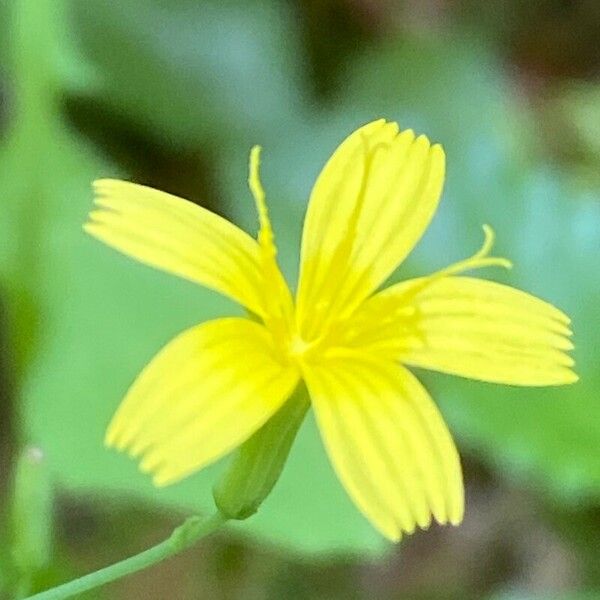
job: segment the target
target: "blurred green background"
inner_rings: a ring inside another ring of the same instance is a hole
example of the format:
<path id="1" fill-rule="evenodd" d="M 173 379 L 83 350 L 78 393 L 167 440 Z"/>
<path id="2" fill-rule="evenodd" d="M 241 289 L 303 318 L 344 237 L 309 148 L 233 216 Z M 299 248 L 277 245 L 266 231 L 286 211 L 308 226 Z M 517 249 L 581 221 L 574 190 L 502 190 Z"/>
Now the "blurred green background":
<path id="1" fill-rule="evenodd" d="M 162 539 L 186 514 L 211 510 L 211 485 L 222 464 L 170 488 L 156 491 L 131 461 L 102 447 L 103 428 L 141 366 L 175 333 L 199 321 L 240 310 L 217 295 L 143 267 L 86 238 L 80 228 L 91 205 L 90 181 L 101 176 L 123 177 L 180 195 L 224 214 L 254 234 L 257 220 L 246 184 L 247 154 L 252 144 L 263 144 L 263 173 L 285 272 L 294 280 L 302 218 L 310 188 L 323 162 L 346 134 L 367 120 L 386 116 L 442 142 L 448 154 L 448 177 L 441 209 L 416 252 L 401 267 L 398 278 L 428 272 L 479 248 L 483 222 L 497 230 L 497 253 L 516 262 L 511 274 L 489 274 L 553 302 L 572 316 L 580 383 L 563 389 L 515 389 L 420 373 L 454 432 L 464 460 L 468 510 L 463 526 L 419 532 L 395 547 L 386 544 L 353 508 L 330 470 L 311 418 L 303 425 L 280 483 L 255 517 L 163 565 L 83 596 L 90 599 L 400 599 L 579 600 L 600 598 L 600 100 L 600 4 L 595 0 L 495 0 L 134 0 L 106 1 L 4 0 L 0 3 L 0 454 L 1 482 L 0 597 L 15 598 L 98 568 Z"/>

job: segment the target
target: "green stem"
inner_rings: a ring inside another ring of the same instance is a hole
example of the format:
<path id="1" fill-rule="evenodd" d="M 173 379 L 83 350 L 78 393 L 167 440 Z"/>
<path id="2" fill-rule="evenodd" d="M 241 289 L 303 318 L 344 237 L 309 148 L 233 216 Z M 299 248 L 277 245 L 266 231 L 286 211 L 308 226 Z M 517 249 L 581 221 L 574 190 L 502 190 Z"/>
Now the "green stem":
<path id="1" fill-rule="evenodd" d="M 186 549 L 202 538 L 210 534 L 223 525 L 227 520 L 221 513 L 217 513 L 206 520 L 199 517 L 192 517 L 186 520 L 182 525 L 175 529 L 169 538 L 153 547 L 131 557 L 67 583 L 31 596 L 26 600 L 62 600 L 98 587 L 156 564 Z"/>

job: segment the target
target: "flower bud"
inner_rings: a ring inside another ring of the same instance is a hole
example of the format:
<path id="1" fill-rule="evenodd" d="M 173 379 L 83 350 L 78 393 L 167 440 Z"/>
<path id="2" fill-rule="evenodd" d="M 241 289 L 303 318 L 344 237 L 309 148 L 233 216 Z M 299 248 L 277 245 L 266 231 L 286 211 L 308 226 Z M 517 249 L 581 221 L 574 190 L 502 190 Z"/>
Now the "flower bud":
<path id="1" fill-rule="evenodd" d="M 224 517 L 230 519 L 243 520 L 255 513 L 271 491 L 279 478 L 298 430 L 303 420 L 309 405 L 308 396 L 304 386 L 300 386 L 279 411 L 243 444 L 237 450 L 223 477 L 213 489 L 213 496 L 217 507 Z"/>

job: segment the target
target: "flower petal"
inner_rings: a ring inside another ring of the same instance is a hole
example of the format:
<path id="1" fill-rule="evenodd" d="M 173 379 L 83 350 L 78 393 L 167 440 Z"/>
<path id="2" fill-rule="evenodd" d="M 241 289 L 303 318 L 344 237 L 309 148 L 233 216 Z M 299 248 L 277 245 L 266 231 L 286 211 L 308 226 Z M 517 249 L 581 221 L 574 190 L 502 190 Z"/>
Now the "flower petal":
<path id="1" fill-rule="evenodd" d="M 172 483 L 213 462 L 243 442 L 272 416 L 291 394 L 299 379 L 297 368 L 280 363 L 268 331 L 262 325 L 243 318 L 227 318 L 207 322 L 183 332 L 163 349 L 144 370 L 132 386 L 109 426 L 106 439 L 108 445 L 141 457 L 141 469 L 152 473 L 157 486 Z"/>
<path id="2" fill-rule="evenodd" d="M 324 321 L 335 315 L 342 320 L 387 278 L 418 242 L 436 210 L 444 181 L 445 159 L 441 145 L 431 145 L 425 136 L 416 137 L 410 129 L 399 133 L 397 124 L 380 120 L 362 127 L 349 136 L 336 150 L 318 177 L 311 195 L 304 226 L 298 294 L 298 318 L 303 338 L 310 339 L 320 331 Z"/>
<path id="3" fill-rule="evenodd" d="M 458 524 L 462 519 L 464 504 L 461 469 L 457 451 L 441 415 L 425 390 L 411 373 L 399 365 L 357 353 L 347 352 L 306 366 L 305 378 L 328 454 L 341 481 L 361 512 L 389 539 L 397 541 L 403 532 L 413 532 L 416 526 L 427 528 L 433 515 L 438 522 Z"/>
<path id="4" fill-rule="evenodd" d="M 92 212 L 84 229 L 90 234 L 127 255 L 141 262 L 187 279 L 217 291 L 235 300 L 257 314 L 264 316 L 264 290 L 259 245 L 250 236 L 225 219 L 193 203 L 157 190 L 125 181 L 102 179 L 95 182 L 96 203 L 100 208 Z"/>
<path id="5" fill-rule="evenodd" d="M 565 353 L 574 347 L 570 341 L 569 318 L 550 304 L 519 290 L 495 282 L 467 277 L 444 277 L 423 287 L 424 278 L 406 282 L 393 286 L 370 299 L 356 316 L 357 328 L 363 330 L 351 343 L 392 354 L 403 363 L 490 382 L 527 386 L 568 384 L 578 380 L 572 370 L 573 360 Z M 414 296 L 411 289 L 421 289 Z"/>

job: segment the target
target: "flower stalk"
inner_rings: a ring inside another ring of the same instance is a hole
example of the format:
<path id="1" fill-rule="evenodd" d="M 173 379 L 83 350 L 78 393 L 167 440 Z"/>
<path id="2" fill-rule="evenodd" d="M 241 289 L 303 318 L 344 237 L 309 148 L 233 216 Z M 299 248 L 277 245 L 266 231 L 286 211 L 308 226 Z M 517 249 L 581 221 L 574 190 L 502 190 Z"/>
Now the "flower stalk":
<path id="1" fill-rule="evenodd" d="M 214 500 L 220 512 L 229 519 L 243 520 L 253 515 L 272 490 L 281 474 L 296 435 L 309 407 L 308 395 L 305 386 L 300 386 L 281 409 L 260 429 L 238 449 L 222 479 L 218 482 L 213 491 Z"/>
<path id="2" fill-rule="evenodd" d="M 219 512 L 208 518 L 194 516 L 187 519 L 183 524 L 176 528 L 166 540 L 142 552 L 104 568 L 54 588 L 30 596 L 27 600 L 61 600 L 72 597 L 152 566 L 185 550 L 201 539 L 211 534 L 222 526 L 228 520 Z"/>

